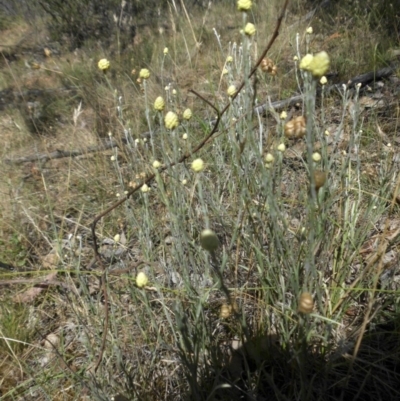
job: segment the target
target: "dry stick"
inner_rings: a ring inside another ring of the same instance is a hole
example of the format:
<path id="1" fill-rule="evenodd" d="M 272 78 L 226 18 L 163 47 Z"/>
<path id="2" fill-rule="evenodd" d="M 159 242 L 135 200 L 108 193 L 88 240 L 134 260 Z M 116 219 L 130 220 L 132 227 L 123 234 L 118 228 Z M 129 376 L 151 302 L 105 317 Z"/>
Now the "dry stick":
<path id="1" fill-rule="evenodd" d="M 77 149 L 68 151 L 60 149 L 50 153 L 44 153 L 11 159 L 5 158 L 4 162 L 8 164 L 20 164 L 33 161 L 39 161 L 46 162 L 49 160 L 67 157 L 73 157 L 109 149 L 121 145 L 113 139 L 108 139 L 98 146 L 90 146 L 84 149 L 78 150 Z M 360 83 L 364 86 L 379 79 L 387 78 L 395 72 L 400 63 L 396 62 L 390 66 L 363 74 L 353 78 L 346 82 L 346 84 L 349 88 L 353 88 L 356 84 Z M 265 103 L 253 108 L 254 112 L 261 114 L 271 109 L 276 110 L 293 105 L 303 100 L 303 95 L 295 95 L 295 96 L 282 100 L 277 101 L 270 103 Z M 344 83 L 329 85 L 325 90 L 325 93 L 330 93 L 341 89 Z M 141 136 L 146 138 L 150 136 L 150 132 L 145 132 L 140 134 Z M 122 144 L 126 144 L 128 141 L 124 138 L 120 138 L 119 140 Z M 209 124 L 215 124 L 217 120 L 212 120 Z M 2 106 L 0 98 L 0 108 Z M 67 88 L 66 90 L 71 90 Z"/>
<path id="2" fill-rule="evenodd" d="M 107 270 L 103 263 L 98 250 L 98 244 L 96 232 L 96 227 L 99 220 L 124 203 L 145 184 L 149 184 L 157 175 L 153 173 L 139 184 L 129 191 L 127 195 L 117 202 L 112 205 L 103 212 L 94 218 L 91 227 L 93 242 L 93 248 L 96 259 L 103 272 L 101 280 L 102 282 L 102 289 L 104 296 L 105 313 L 104 322 L 102 342 L 100 352 L 94 370 L 96 372 L 101 363 L 105 347 L 108 330 L 109 311 L 108 300 L 108 295 L 106 285 L 106 276 Z M 178 160 L 160 168 L 158 172 L 162 172 L 184 162 L 201 149 L 217 131 L 221 118 L 229 108 L 233 101 L 239 94 L 245 85 L 245 81 L 243 80 L 234 96 L 232 96 L 231 101 L 225 106 L 221 112 L 209 101 L 192 89 L 190 91 L 201 99 L 216 111 L 217 115 L 217 119 L 213 128 L 209 134 L 189 153 L 185 154 Z M 272 37 L 251 71 L 248 78 L 249 79 L 253 76 L 263 59 L 271 48 L 279 34 L 279 30 L 287 8 L 289 0 L 285 0 L 281 13 L 278 18 Z"/>

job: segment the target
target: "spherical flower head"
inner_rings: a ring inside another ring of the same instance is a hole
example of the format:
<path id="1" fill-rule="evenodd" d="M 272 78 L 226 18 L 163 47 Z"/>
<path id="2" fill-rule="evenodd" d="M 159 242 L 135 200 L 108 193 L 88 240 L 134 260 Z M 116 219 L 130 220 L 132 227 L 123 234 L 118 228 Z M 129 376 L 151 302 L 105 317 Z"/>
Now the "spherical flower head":
<path id="1" fill-rule="evenodd" d="M 188 135 L 189 134 L 185 133 L 182 135 L 182 139 L 187 140 L 188 139 Z"/>
<path id="2" fill-rule="evenodd" d="M 307 35 L 308 34 L 312 34 L 313 32 L 313 28 L 312 27 L 308 27 L 306 30 Z"/>
<path id="3" fill-rule="evenodd" d="M 298 57 L 296 54 L 293 58 L 293 59 L 296 63 L 298 61 Z"/>
<path id="4" fill-rule="evenodd" d="M 321 154 L 317 152 L 316 152 L 312 154 L 312 158 L 314 162 L 319 162 L 321 159 Z"/>
<path id="5" fill-rule="evenodd" d="M 222 71 L 222 75 L 227 75 L 229 73 L 228 69 L 224 68 Z"/>
<path id="6" fill-rule="evenodd" d="M 327 83 L 328 82 L 326 77 L 324 76 L 322 76 L 320 80 L 320 84 L 322 85 L 326 85 Z"/>
<path id="7" fill-rule="evenodd" d="M 299 65 L 301 69 L 309 71 L 309 66 L 313 59 L 314 58 L 312 54 L 306 54 L 301 60 Z"/>
<path id="8" fill-rule="evenodd" d="M 284 143 L 280 143 L 277 147 L 277 150 L 282 153 L 285 152 L 286 148 L 285 144 Z"/>
<path id="9" fill-rule="evenodd" d="M 282 111 L 280 115 L 280 119 L 285 120 L 287 117 L 287 113 L 286 111 Z"/>
<path id="10" fill-rule="evenodd" d="M 144 193 L 146 193 L 150 191 L 150 189 L 147 184 L 145 184 L 141 187 L 141 191 Z"/>
<path id="11" fill-rule="evenodd" d="M 166 55 L 167 55 L 169 51 L 167 47 L 165 47 L 163 51 L 163 54 Z"/>
<path id="12" fill-rule="evenodd" d="M 255 34 L 256 30 L 255 25 L 251 23 L 247 23 L 244 29 L 244 33 L 249 36 L 253 36 Z"/>
<path id="13" fill-rule="evenodd" d="M 187 108 L 183 113 L 183 118 L 186 120 L 190 120 L 192 116 L 192 112 L 190 108 Z"/>
<path id="14" fill-rule="evenodd" d="M 191 167 L 192 170 L 197 173 L 202 172 L 200 171 L 204 170 L 204 162 L 201 158 L 197 158 L 199 159 L 196 159 L 192 162 Z"/>
<path id="15" fill-rule="evenodd" d="M 328 71 L 330 64 L 330 60 L 328 54 L 324 51 L 317 53 L 313 58 L 308 66 L 308 70 L 311 72 L 314 77 L 321 77 Z"/>
<path id="16" fill-rule="evenodd" d="M 227 90 L 227 94 L 231 97 L 235 95 L 237 90 L 235 86 L 236 85 L 230 85 Z"/>
<path id="17" fill-rule="evenodd" d="M 139 272 L 136 277 L 136 285 L 140 288 L 141 288 L 145 287 L 148 283 L 149 280 L 148 279 L 147 275 L 143 272 Z"/>
<path id="18" fill-rule="evenodd" d="M 226 60 L 226 63 L 232 63 L 233 61 L 233 57 L 232 56 L 228 56 Z"/>
<path id="19" fill-rule="evenodd" d="M 273 163 L 275 159 L 273 155 L 271 153 L 267 153 L 265 156 L 265 162 L 269 163 Z"/>
<path id="20" fill-rule="evenodd" d="M 260 65 L 262 71 L 272 75 L 276 75 L 278 70 L 277 67 L 273 61 L 269 58 L 263 58 Z"/>
<path id="21" fill-rule="evenodd" d="M 306 128 L 306 121 L 304 117 L 305 116 L 299 116 L 287 122 L 284 127 L 284 132 L 286 137 L 292 139 L 298 139 L 304 137 L 307 131 Z"/>
<path id="22" fill-rule="evenodd" d="M 203 249 L 207 250 L 209 252 L 214 252 L 219 246 L 219 240 L 215 232 L 210 229 L 206 229 L 201 232 L 200 239 L 200 243 Z"/>
<path id="23" fill-rule="evenodd" d="M 114 243 L 118 243 L 120 240 L 120 234 L 116 234 L 114 237 Z"/>
<path id="24" fill-rule="evenodd" d="M 148 69 L 144 68 L 140 70 L 139 77 L 143 79 L 148 79 L 150 76 L 150 71 Z"/>
<path id="25" fill-rule="evenodd" d="M 105 72 L 105 71 L 109 69 L 110 65 L 110 63 L 107 59 L 103 58 L 105 59 L 101 59 L 98 63 L 98 68 L 103 71 Z"/>
<path id="26" fill-rule="evenodd" d="M 179 124 L 179 122 L 177 114 L 175 112 L 169 111 L 165 116 L 164 121 L 165 123 L 165 127 L 170 130 L 172 130 L 176 128 Z"/>
<path id="27" fill-rule="evenodd" d="M 161 163 L 157 160 L 155 160 L 152 165 L 153 167 L 153 168 L 157 169 L 161 167 Z"/>
<path id="28" fill-rule="evenodd" d="M 163 98 L 160 96 L 158 97 L 157 97 L 154 103 L 154 109 L 158 111 L 162 111 L 163 110 L 165 106 L 165 102 Z"/>
<path id="29" fill-rule="evenodd" d="M 238 0 L 237 3 L 237 7 L 239 11 L 247 11 L 251 9 L 252 5 L 252 1 L 250 0 Z"/>

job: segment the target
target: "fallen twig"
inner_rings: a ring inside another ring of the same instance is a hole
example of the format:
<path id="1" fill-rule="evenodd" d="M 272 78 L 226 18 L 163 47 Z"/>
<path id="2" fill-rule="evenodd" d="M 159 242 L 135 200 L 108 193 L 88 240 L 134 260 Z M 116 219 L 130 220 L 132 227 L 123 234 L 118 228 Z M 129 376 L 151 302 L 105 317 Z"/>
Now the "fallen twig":
<path id="1" fill-rule="evenodd" d="M 67 157 L 75 157 L 91 153 L 103 151 L 127 143 L 126 139 L 122 138 L 117 141 L 112 138 L 110 139 L 106 139 L 102 144 L 94 146 L 90 146 L 84 149 L 67 151 L 68 150 L 59 150 L 49 153 L 44 153 L 11 159 L 5 159 L 5 163 L 12 164 L 22 164 L 28 162 L 37 161 L 46 162 L 53 159 L 57 159 Z M 325 90 L 326 93 L 331 93 L 338 90 L 341 90 L 343 85 L 346 84 L 349 88 L 353 88 L 359 83 L 364 86 L 378 80 L 390 77 L 396 70 L 398 66 L 398 62 L 391 66 L 380 69 L 376 71 L 372 71 L 355 77 L 346 82 L 327 86 Z M 297 104 L 303 100 L 303 95 L 296 95 L 287 99 L 277 101 L 270 103 L 265 103 L 254 108 L 255 113 L 262 114 L 270 110 L 279 110 Z M 141 133 L 141 137 L 150 138 L 150 132 Z M 216 121 L 215 120 L 210 122 L 215 125 Z M 252 74 L 256 71 L 254 70 Z"/>

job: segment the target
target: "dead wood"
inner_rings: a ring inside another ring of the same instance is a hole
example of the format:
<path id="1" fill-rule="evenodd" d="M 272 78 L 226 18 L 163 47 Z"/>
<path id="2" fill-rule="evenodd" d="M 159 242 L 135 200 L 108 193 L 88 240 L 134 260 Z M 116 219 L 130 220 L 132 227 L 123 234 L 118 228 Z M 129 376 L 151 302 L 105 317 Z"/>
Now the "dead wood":
<path id="1" fill-rule="evenodd" d="M 67 157 L 75 157 L 90 153 L 98 152 L 113 148 L 118 146 L 118 142 L 114 139 L 106 139 L 102 144 L 95 146 L 90 146 L 84 149 L 67 151 L 68 150 L 59 150 L 49 153 L 45 153 L 10 159 L 5 159 L 5 162 L 9 164 L 22 164 L 28 162 L 37 161 L 46 162 L 49 160 Z M 344 84 L 349 88 L 354 88 L 358 84 L 365 86 L 374 82 L 380 80 L 390 77 L 396 70 L 399 64 L 400 63 L 395 63 L 391 66 L 356 76 L 345 83 L 341 83 L 328 86 L 326 89 L 326 93 L 331 93 L 342 89 Z M 256 107 L 255 111 L 260 114 L 263 114 L 269 110 L 278 110 L 295 105 L 302 101 L 304 95 L 296 95 L 287 99 L 277 101 L 270 103 L 266 103 Z M 150 136 L 150 132 L 146 132 L 140 135 L 146 138 Z M 127 143 L 126 138 L 121 138 L 119 141 L 123 144 Z"/>

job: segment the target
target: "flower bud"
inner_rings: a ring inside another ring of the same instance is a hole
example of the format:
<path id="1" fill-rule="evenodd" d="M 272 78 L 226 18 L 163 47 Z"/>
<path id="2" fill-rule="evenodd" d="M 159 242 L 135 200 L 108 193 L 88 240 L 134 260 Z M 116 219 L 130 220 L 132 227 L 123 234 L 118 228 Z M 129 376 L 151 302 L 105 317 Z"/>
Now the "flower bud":
<path id="1" fill-rule="evenodd" d="M 319 162 L 321 159 L 321 154 L 317 152 L 316 152 L 312 154 L 312 158 L 314 162 Z"/>
<path id="2" fill-rule="evenodd" d="M 150 191 L 150 189 L 147 184 L 145 184 L 141 187 L 141 191 L 144 193 L 146 193 Z"/>
<path id="3" fill-rule="evenodd" d="M 227 92 L 228 96 L 232 97 L 236 94 L 236 90 L 237 91 L 235 86 L 234 85 L 230 85 L 227 90 Z"/>
<path id="4" fill-rule="evenodd" d="M 110 65 L 110 63 L 107 59 L 103 58 L 105 59 L 101 59 L 98 63 L 98 68 L 103 71 L 105 72 L 105 71 L 109 69 Z"/>
<path id="5" fill-rule="evenodd" d="M 139 272 L 136 277 L 136 285 L 140 288 L 141 288 L 145 287 L 148 283 L 148 279 L 147 275 L 143 272 Z"/>
<path id="6" fill-rule="evenodd" d="M 192 116 L 192 112 L 190 108 L 187 108 L 183 113 L 183 118 L 186 120 L 190 120 Z"/>
<path id="7" fill-rule="evenodd" d="M 314 175 L 315 189 L 318 190 L 325 184 L 327 178 L 327 174 L 323 171 L 319 170 L 314 170 Z"/>
<path id="8" fill-rule="evenodd" d="M 200 171 L 204 170 L 204 161 L 202 159 L 198 158 L 193 161 L 191 165 L 191 169 L 195 172 L 202 172 Z"/>
<path id="9" fill-rule="evenodd" d="M 208 252 L 212 252 L 216 250 L 219 246 L 219 241 L 217 236 L 215 232 L 210 229 L 206 229 L 201 232 L 200 239 L 200 243 L 203 249 L 207 250 Z"/>
<path id="10" fill-rule="evenodd" d="M 267 153 L 265 156 L 265 162 L 268 163 L 273 163 L 274 159 L 275 160 L 274 156 L 270 153 Z"/>
<path id="11" fill-rule="evenodd" d="M 303 292 L 300 296 L 298 307 L 298 312 L 304 313 L 305 314 L 309 314 L 313 311 L 314 307 L 314 302 L 311 294 L 307 292 Z"/>
<path id="12" fill-rule="evenodd" d="M 280 143 L 277 147 L 277 150 L 283 153 L 284 151 L 285 153 L 286 147 L 284 143 Z"/>
<path id="13" fill-rule="evenodd" d="M 143 79 L 148 79 L 150 76 L 150 71 L 147 69 L 145 68 L 140 70 L 139 77 Z"/>

